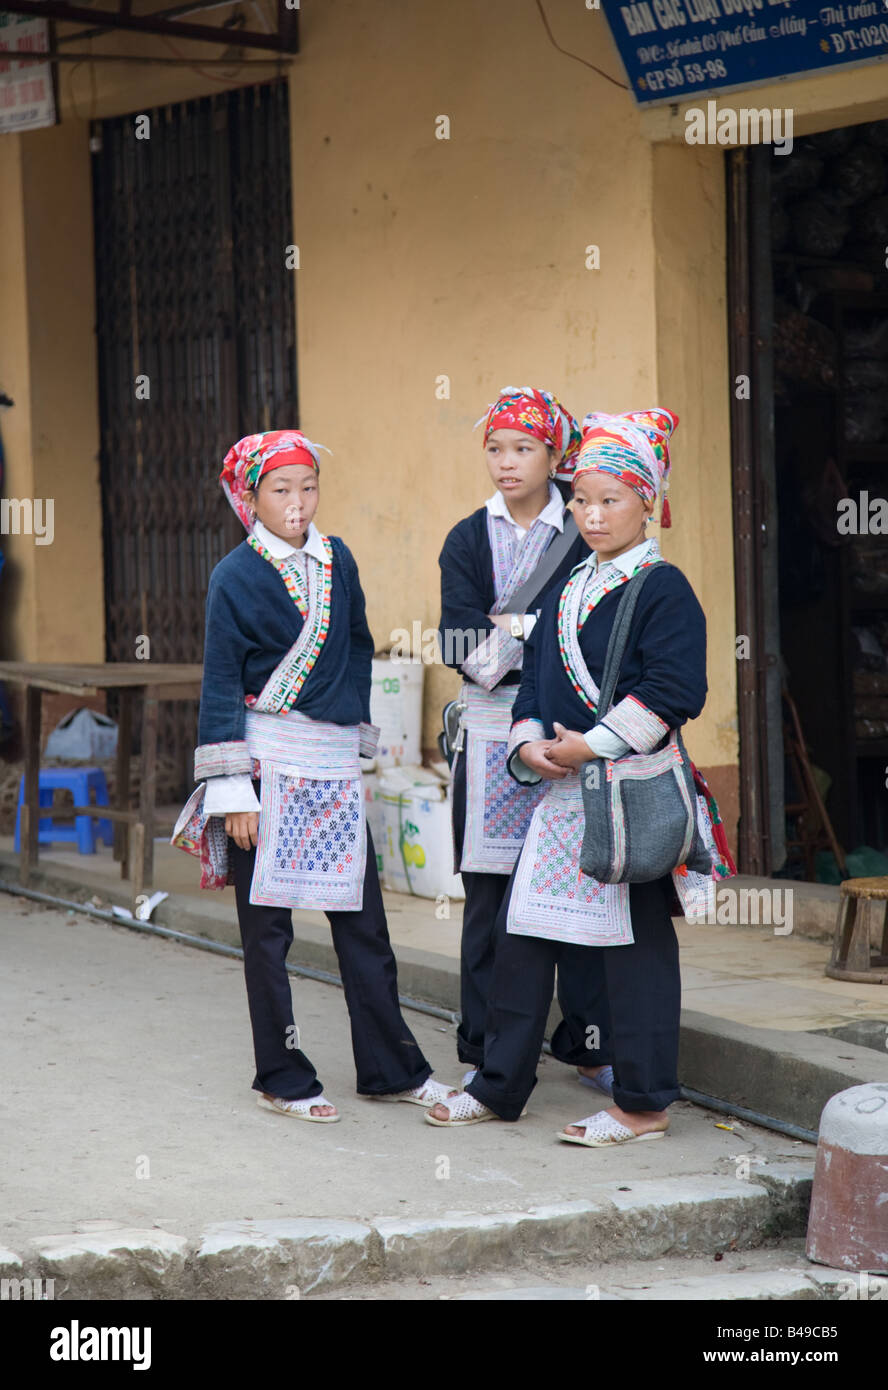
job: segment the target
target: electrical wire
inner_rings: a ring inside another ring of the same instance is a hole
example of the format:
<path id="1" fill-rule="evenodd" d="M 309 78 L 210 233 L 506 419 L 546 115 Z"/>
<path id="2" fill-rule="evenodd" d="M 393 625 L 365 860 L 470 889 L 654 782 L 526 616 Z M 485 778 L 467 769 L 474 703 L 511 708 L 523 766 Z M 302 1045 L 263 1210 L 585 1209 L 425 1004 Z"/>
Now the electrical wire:
<path id="1" fill-rule="evenodd" d="M 534 0 L 541 16 L 548 38 L 557 51 L 571 58 L 588 67 L 606 80 L 624 91 L 630 91 L 629 86 L 612 77 L 592 63 L 558 44 L 553 34 L 541 0 Z"/>

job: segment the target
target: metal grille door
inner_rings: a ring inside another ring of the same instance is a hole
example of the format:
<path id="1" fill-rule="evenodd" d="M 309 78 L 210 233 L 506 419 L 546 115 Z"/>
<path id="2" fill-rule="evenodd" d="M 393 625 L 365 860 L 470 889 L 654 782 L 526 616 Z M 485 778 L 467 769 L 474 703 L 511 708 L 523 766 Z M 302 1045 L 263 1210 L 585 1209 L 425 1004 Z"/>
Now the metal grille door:
<path id="1" fill-rule="evenodd" d="M 298 424 L 293 273 L 285 264 L 286 248 L 292 238 L 287 84 L 281 81 L 93 124 L 92 130 L 107 659 L 131 661 L 144 655 L 147 637 L 152 661 L 200 661 L 203 653 L 204 600 L 211 568 L 243 535 L 216 482 L 225 450 L 242 434 Z M 196 737 L 196 708 L 184 703 L 161 708 L 160 748 L 181 772 L 178 796 L 192 785 L 191 760 Z"/>

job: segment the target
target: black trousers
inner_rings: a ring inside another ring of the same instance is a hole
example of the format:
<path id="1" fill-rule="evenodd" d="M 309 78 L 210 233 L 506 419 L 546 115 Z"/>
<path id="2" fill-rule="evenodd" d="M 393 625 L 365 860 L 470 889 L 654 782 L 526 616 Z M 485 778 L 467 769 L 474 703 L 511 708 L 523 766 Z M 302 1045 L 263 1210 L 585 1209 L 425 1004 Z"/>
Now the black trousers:
<path id="1" fill-rule="evenodd" d="M 672 884 L 669 879 L 630 886 L 630 906 L 634 943 L 626 946 L 590 947 L 507 933 L 506 922 L 512 879 L 497 918 L 496 957 L 486 1019 L 483 1066 L 466 1090 L 505 1120 L 517 1120 L 536 1083 L 536 1068 L 552 994 L 555 969 L 569 979 L 581 968 L 585 980 L 594 975 L 597 1016 L 589 1019 L 598 1032 L 599 1051 L 591 1053 L 594 1065 L 610 1063 L 614 1070 L 614 1102 L 626 1111 L 661 1111 L 679 1097 L 677 1066 L 681 999 L 678 945 L 670 914 Z"/>
<path id="2" fill-rule="evenodd" d="M 459 1060 L 477 1068 L 483 1063 L 486 1015 L 491 987 L 497 943 L 496 922 L 511 880 L 507 874 L 461 873 L 465 894 L 460 959 L 460 1003 L 461 1021 L 456 1035 Z M 557 995 L 563 1018 L 551 1040 L 553 1056 L 569 1065 L 597 1066 L 603 1063 L 592 1045 L 598 1039 L 593 1027 L 603 1008 L 603 981 L 585 949 L 576 947 L 577 956 L 566 969 L 557 971 Z M 455 845 L 463 846 L 466 812 L 466 774 L 464 754 L 457 759 L 453 783 L 452 806 Z"/>
<path id="3" fill-rule="evenodd" d="M 397 996 L 397 968 L 389 939 L 372 838 L 367 828 L 367 863 L 361 911 L 325 913 L 330 923 L 349 1015 L 359 1095 L 392 1094 L 420 1086 L 432 1071 L 402 1017 Z M 291 908 L 258 906 L 248 902 L 256 850 L 241 851 L 230 838 L 228 844 L 233 870 L 256 1065 L 253 1089 L 284 1099 L 302 1099 L 322 1094 L 323 1087 L 311 1062 L 298 1045 L 299 1036 L 294 1023 L 290 979 L 284 964 L 293 938 Z"/>

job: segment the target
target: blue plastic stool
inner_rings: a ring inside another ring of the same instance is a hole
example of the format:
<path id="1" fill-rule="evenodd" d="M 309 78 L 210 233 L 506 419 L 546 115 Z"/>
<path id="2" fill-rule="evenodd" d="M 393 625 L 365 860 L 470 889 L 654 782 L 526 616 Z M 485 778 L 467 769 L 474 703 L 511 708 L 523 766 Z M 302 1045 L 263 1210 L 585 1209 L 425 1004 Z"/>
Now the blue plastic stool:
<path id="1" fill-rule="evenodd" d="M 51 807 L 53 803 L 53 791 L 60 788 L 70 790 L 75 804 L 85 806 L 91 804 L 90 790 L 95 791 L 95 804 L 99 806 L 109 805 L 106 777 L 102 769 L 94 767 L 42 769 L 39 774 L 39 806 Z M 76 842 L 80 854 L 95 854 L 97 839 L 101 838 L 107 846 L 113 842 L 113 832 L 110 820 L 77 815 L 73 827 L 58 825 L 48 816 L 39 818 L 38 844 L 50 844 L 56 842 Z M 21 848 L 21 808 L 24 802 L 25 781 L 22 776 L 19 792 L 14 844 L 17 854 Z"/>

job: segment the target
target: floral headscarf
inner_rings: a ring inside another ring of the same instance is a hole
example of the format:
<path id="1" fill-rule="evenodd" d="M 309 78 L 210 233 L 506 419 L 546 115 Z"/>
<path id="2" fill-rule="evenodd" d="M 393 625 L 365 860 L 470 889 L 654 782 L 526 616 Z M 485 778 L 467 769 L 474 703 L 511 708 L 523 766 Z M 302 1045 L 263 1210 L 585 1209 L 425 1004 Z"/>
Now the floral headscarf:
<path id="1" fill-rule="evenodd" d="M 529 434 L 555 449 L 559 458 L 555 476 L 564 480 L 570 480 L 581 437 L 577 422 L 552 393 L 528 387 L 523 388 L 505 387 L 476 425 L 484 424 L 484 444 L 494 430 L 502 428 L 518 430 Z"/>
<path id="2" fill-rule="evenodd" d="M 254 489 L 260 478 L 274 469 L 293 464 L 308 466 L 319 472 L 318 451 L 326 446 L 313 443 L 298 430 L 283 430 L 245 436 L 230 448 L 225 457 L 219 481 L 230 504 L 247 530 L 251 530 L 253 519 L 251 511 L 244 498 L 244 493 Z"/>

